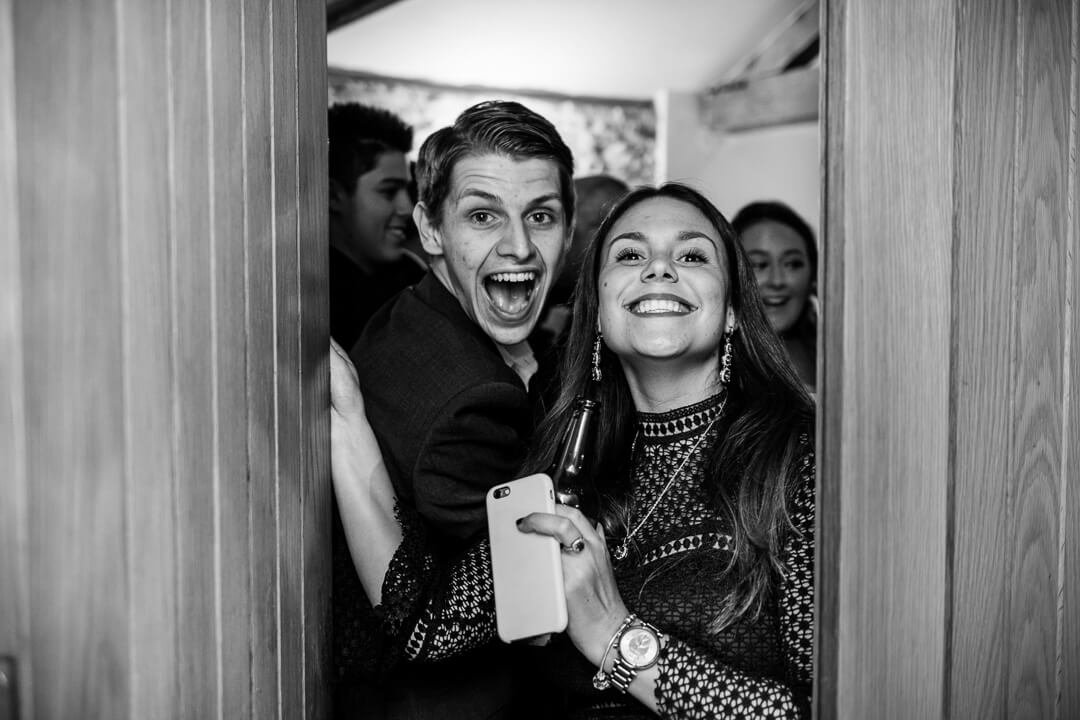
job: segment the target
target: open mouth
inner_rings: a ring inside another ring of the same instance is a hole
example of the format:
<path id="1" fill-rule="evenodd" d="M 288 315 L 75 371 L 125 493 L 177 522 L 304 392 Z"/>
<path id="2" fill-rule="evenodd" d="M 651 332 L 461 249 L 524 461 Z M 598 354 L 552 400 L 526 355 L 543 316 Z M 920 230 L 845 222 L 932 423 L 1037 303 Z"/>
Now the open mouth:
<path id="1" fill-rule="evenodd" d="M 628 310 L 635 315 L 685 314 L 690 312 L 694 309 L 683 302 L 673 299 L 663 298 L 665 299 L 647 298 L 628 305 Z"/>
<path id="2" fill-rule="evenodd" d="M 496 273 L 484 279 L 484 288 L 493 306 L 501 313 L 512 316 L 521 314 L 528 309 L 536 286 L 536 271 L 531 271 Z"/>

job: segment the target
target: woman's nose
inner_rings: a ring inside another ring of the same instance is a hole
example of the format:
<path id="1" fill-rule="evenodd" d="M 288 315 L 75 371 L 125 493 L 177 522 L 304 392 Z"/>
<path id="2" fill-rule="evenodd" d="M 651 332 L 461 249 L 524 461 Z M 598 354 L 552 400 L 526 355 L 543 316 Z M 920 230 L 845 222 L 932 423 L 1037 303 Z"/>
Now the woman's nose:
<path id="1" fill-rule="evenodd" d="M 777 287 L 783 286 L 785 283 L 784 273 L 778 264 L 772 264 L 768 269 L 765 276 L 765 282 L 768 286 Z"/>
<path id="2" fill-rule="evenodd" d="M 665 281 L 674 282 L 678 280 L 678 276 L 675 268 L 667 257 L 656 256 L 647 263 L 642 273 L 642 281 Z"/>

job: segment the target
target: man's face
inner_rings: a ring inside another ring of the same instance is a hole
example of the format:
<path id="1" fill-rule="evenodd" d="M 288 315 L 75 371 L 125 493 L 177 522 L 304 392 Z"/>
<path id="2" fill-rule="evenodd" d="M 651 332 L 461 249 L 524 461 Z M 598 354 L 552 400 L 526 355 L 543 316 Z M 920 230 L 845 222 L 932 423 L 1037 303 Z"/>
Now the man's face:
<path id="1" fill-rule="evenodd" d="M 513 345 L 525 340 L 533 329 L 553 279 L 553 273 L 569 241 L 569 230 L 561 198 L 558 167 L 554 161 L 539 159 L 516 160 L 503 155 L 489 154 L 465 157 L 457 162 L 451 174 L 451 186 L 443 207 L 441 227 L 433 227 L 427 209 L 419 205 L 414 213 L 425 251 L 432 256 L 433 271 L 458 299 L 467 315 L 498 344 Z"/>
<path id="2" fill-rule="evenodd" d="M 388 263 L 400 259 L 412 205 L 407 192 L 409 173 L 404 154 L 397 151 L 386 151 L 379 156 L 374 167 L 370 171 L 359 176 L 353 194 L 347 195 L 342 191 L 335 192 L 333 209 L 342 230 L 343 240 L 354 260 L 368 266 Z"/>

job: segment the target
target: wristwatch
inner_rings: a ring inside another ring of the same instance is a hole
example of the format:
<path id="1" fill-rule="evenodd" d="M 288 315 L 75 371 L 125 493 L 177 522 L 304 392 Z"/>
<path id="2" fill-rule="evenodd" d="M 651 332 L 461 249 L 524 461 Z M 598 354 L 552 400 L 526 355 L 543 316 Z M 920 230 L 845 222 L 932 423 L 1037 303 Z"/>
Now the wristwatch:
<path id="1" fill-rule="evenodd" d="M 612 684 L 625 694 L 639 671 L 649 668 L 657 663 L 662 645 L 662 635 L 655 626 L 638 619 L 622 630 L 616 643 L 617 654 L 609 676 Z"/>

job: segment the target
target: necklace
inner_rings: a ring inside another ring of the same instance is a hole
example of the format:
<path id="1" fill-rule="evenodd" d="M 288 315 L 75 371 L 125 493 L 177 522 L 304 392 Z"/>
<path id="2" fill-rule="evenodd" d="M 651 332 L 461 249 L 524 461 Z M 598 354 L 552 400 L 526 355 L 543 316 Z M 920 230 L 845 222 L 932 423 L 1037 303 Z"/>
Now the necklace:
<path id="1" fill-rule="evenodd" d="M 656 509 L 662 499 L 674 482 L 679 476 L 685 466 L 708 434 L 711 428 L 722 413 L 726 398 L 721 403 L 716 415 L 708 424 L 704 430 L 684 457 L 644 516 L 616 547 L 613 553 L 615 560 L 620 561 L 627 557 L 629 544 L 633 537 L 643 526 Z M 631 463 L 636 450 L 637 435 L 635 434 L 631 452 Z"/>

